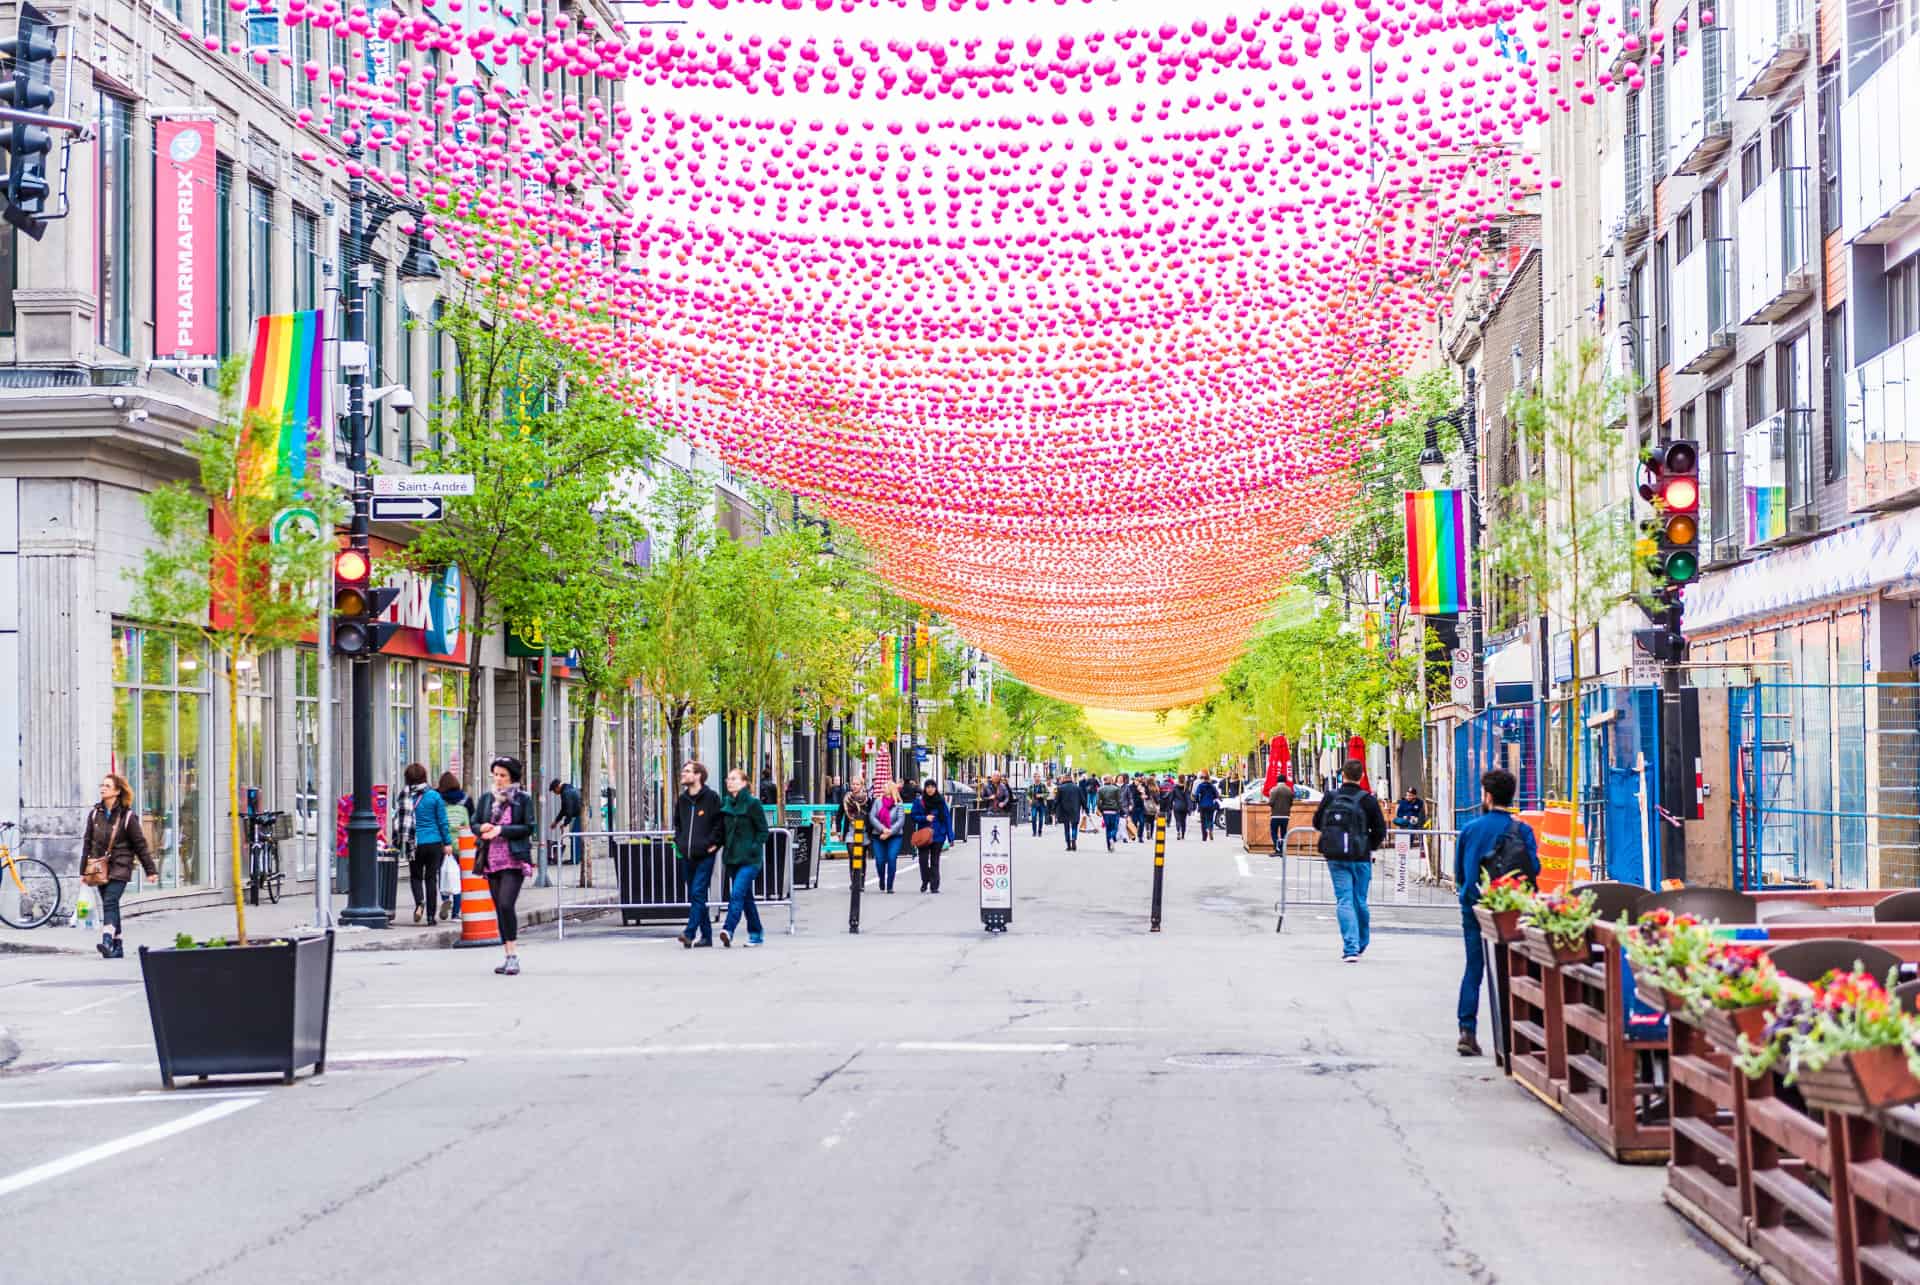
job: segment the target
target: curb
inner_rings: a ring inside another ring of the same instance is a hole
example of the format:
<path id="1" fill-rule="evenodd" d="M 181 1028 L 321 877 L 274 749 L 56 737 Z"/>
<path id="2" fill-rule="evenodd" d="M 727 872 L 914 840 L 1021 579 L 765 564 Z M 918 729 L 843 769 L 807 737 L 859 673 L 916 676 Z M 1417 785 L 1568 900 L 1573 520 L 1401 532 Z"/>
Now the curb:
<path id="1" fill-rule="evenodd" d="M 20 1055 L 20 1046 L 17 1040 L 12 1037 L 6 1027 L 0 1025 L 0 1069 L 4 1069 Z"/>

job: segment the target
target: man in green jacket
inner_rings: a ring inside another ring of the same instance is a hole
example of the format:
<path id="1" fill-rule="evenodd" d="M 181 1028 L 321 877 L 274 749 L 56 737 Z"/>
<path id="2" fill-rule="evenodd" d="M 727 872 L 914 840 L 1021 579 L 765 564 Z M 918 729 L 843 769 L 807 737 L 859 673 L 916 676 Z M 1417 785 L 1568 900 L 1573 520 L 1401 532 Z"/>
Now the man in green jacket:
<path id="1" fill-rule="evenodd" d="M 728 908 L 719 938 L 723 947 L 730 947 L 740 920 L 744 913 L 749 934 L 747 946 L 761 946 L 764 940 L 762 922 L 752 895 L 753 885 L 762 865 L 769 830 L 763 805 L 754 795 L 746 772 L 737 766 L 728 772 L 727 791 L 721 810 L 725 831 L 722 859 L 729 885 Z"/>

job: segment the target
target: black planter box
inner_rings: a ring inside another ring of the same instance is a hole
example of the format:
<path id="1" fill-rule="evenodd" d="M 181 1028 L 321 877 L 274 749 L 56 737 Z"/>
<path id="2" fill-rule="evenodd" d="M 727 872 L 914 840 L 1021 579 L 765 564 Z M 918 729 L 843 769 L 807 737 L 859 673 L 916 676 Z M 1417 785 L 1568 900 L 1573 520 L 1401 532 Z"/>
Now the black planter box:
<path id="1" fill-rule="evenodd" d="M 172 1088 L 176 1077 L 277 1074 L 291 1084 L 299 1067 L 312 1065 L 315 1075 L 324 1072 L 335 934 L 330 931 L 322 937 L 310 937 L 283 944 L 182 949 L 141 947 L 139 952 L 163 1085 Z"/>

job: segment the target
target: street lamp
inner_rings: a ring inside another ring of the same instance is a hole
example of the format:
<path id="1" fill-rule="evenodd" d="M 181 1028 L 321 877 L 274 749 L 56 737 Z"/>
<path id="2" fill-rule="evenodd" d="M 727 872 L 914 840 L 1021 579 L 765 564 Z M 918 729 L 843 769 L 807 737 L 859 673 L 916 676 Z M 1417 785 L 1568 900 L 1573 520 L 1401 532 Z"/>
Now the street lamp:
<path id="1" fill-rule="evenodd" d="M 822 547 L 820 557 L 823 564 L 838 555 L 833 542 L 831 524 L 827 520 L 805 514 L 801 508 L 798 495 L 792 495 L 792 525 L 797 529 L 804 526 L 816 529 L 822 535 Z"/>
<path id="2" fill-rule="evenodd" d="M 1429 417 L 1426 428 L 1424 448 L 1419 458 L 1418 464 L 1424 485 L 1429 491 L 1438 489 L 1444 484 L 1446 469 L 1446 460 L 1439 447 L 1438 434 L 1438 425 L 1450 420 L 1450 416 L 1437 415 Z"/>
<path id="3" fill-rule="evenodd" d="M 442 275 L 437 258 L 421 229 L 416 225 L 409 235 L 406 252 L 398 270 L 399 285 L 404 303 L 413 317 L 429 318 L 440 294 Z"/>

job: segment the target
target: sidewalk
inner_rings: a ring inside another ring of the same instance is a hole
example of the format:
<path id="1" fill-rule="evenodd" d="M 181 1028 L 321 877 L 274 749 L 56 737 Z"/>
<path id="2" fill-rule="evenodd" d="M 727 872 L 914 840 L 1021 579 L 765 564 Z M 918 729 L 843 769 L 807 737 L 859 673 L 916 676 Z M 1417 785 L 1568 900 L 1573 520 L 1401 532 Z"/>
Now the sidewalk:
<path id="1" fill-rule="evenodd" d="M 179 932 L 199 938 L 232 937 L 236 923 L 231 903 L 148 913 L 123 919 L 123 939 L 130 958 L 140 946 L 171 946 Z M 401 888 L 396 922 L 388 929 L 339 928 L 335 947 L 342 950 L 393 950 L 455 947 L 461 936 L 460 924 L 414 925 L 410 895 Z M 310 934 L 314 931 L 314 899 L 310 890 L 296 896 L 290 893 L 279 903 L 245 907 L 249 939 Z M 0 925 L 0 953 L 65 953 L 95 955 L 101 932 L 49 925 L 25 932 Z M 522 930 L 552 922 L 555 916 L 553 890 L 526 887 L 517 905 Z M 609 886 L 582 889 L 574 885 L 578 868 L 566 868 L 568 906 L 617 902 L 617 888 Z M 342 894 L 332 898 L 336 922 L 348 899 Z M 592 913 L 570 908 L 569 923 Z"/>

